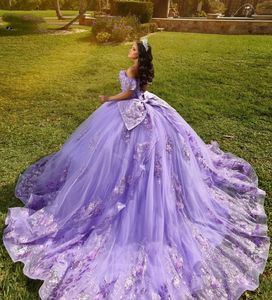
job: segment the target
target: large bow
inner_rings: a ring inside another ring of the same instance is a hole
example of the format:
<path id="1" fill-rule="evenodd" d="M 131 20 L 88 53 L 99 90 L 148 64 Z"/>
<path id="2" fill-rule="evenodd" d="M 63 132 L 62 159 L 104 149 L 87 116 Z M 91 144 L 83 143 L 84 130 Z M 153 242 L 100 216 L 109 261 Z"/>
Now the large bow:
<path id="1" fill-rule="evenodd" d="M 125 124 L 127 129 L 130 130 L 137 126 L 138 125 L 145 119 L 147 112 L 147 107 L 146 105 L 162 106 L 168 108 L 173 109 L 168 103 L 151 92 L 146 91 L 144 92 L 139 93 L 138 98 L 134 98 L 127 100 L 118 101 L 118 105 L 120 113 Z"/>

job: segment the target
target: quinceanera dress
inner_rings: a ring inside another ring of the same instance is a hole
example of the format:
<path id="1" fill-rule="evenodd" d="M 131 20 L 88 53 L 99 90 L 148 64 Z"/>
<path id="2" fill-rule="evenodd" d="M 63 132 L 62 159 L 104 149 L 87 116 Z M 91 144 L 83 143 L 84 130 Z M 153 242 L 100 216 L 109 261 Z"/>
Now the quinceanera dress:
<path id="1" fill-rule="evenodd" d="M 24 202 L 24 207 L 8 208 L 3 238 L 4 244 L 13 261 L 20 261 L 24 263 L 23 271 L 26 276 L 44 281 L 39 290 L 40 299 L 82 300 L 115 299 L 159 300 L 166 299 L 180 300 L 199 299 L 207 300 L 238 299 L 245 290 L 255 290 L 259 284 L 259 276 L 264 270 L 268 257 L 270 239 L 267 234 L 267 217 L 264 210 L 265 192 L 258 187 L 258 179 L 252 166 L 246 161 L 230 153 L 223 153 L 216 141 L 206 144 L 172 106 L 152 92 L 140 92 L 138 80 L 128 77 L 124 69 L 119 74 L 122 90 L 130 89 L 134 91 L 133 97 L 127 100 L 105 102 L 80 125 L 64 144 L 60 150 L 42 158 L 31 165 L 20 175 L 16 187 L 15 196 Z"/>

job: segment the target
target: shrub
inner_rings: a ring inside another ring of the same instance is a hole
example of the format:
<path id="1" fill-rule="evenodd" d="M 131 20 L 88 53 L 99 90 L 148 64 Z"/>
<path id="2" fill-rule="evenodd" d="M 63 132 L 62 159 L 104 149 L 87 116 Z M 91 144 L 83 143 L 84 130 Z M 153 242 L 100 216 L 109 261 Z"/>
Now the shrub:
<path id="1" fill-rule="evenodd" d="M 45 20 L 41 17 L 29 14 L 19 14 L 21 15 L 6 13 L 2 15 L 2 19 L 4 22 L 8 22 L 11 27 L 19 29 L 34 31 L 38 31 L 42 29 L 42 25 L 46 24 Z"/>
<path id="2" fill-rule="evenodd" d="M 103 43 L 108 42 L 111 36 L 112 35 L 107 32 L 100 32 L 96 35 L 96 39 L 99 43 Z"/>
<path id="3" fill-rule="evenodd" d="M 150 32 L 156 32 L 158 28 L 158 27 L 157 23 L 155 23 L 151 22 L 150 24 L 149 22 Z"/>
<path id="4" fill-rule="evenodd" d="M 96 18 L 96 19 L 93 23 L 92 29 L 92 33 L 96 36 L 99 32 L 106 32 L 110 33 L 112 32 L 113 24 L 113 18 L 103 17 L 98 17 L 100 18 Z"/>
<path id="5" fill-rule="evenodd" d="M 224 3 L 219 0 L 209 0 L 208 4 L 209 10 L 208 8 L 209 13 L 221 13 L 225 12 L 226 8 Z"/>
<path id="6" fill-rule="evenodd" d="M 10 1 L 5 0 L 1 0 L 0 3 L 0 7 L 4 9 L 23 10 L 30 10 L 35 9 L 39 6 L 41 1 L 39 0 L 8 0 Z"/>
<path id="7" fill-rule="evenodd" d="M 131 39 L 132 39 L 133 35 L 133 27 L 129 25 L 119 24 L 121 25 L 115 24 L 113 29 L 112 32 L 112 39 L 117 42 L 127 41 Z"/>
<path id="8" fill-rule="evenodd" d="M 144 35 L 149 34 L 149 33 L 157 31 L 158 26 L 157 23 L 143 23 L 145 24 L 141 24 L 140 29 L 141 34 Z"/>
<path id="9" fill-rule="evenodd" d="M 194 14 L 192 15 L 195 17 L 206 17 L 207 15 L 205 11 L 201 10 L 202 11 L 198 11 Z"/>
<path id="10" fill-rule="evenodd" d="M 106 16 L 107 14 L 103 11 L 94 11 L 93 14 L 94 17 L 101 16 Z"/>
<path id="11" fill-rule="evenodd" d="M 97 36 L 100 32 L 107 33 L 110 35 L 109 38 L 110 41 L 114 41 L 118 42 L 127 41 L 133 39 L 137 37 L 140 30 L 140 25 L 138 19 L 134 16 L 122 17 L 118 16 L 118 17 L 111 18 L 113 17 L 103 17 L 97 18 L 93 25 L 92 32 L 96 38 L 97 42 L 98 41 Z"/>
<path id="12" fill-rule="evenodd" d="M 261 15 L 262 14 L 272 14 L 272 1 L 270 0 L 268 0 L 257 4 L 256 9 L 256 13 Z"/>
<path id="13" fill-rule="evenodd" d="M 152 2 L 132 1 L 119 1 L 119 0 L 113 2 L 113 13 L 116 15 L 124 16 L 131 15 L 135 15 L 139 19 L 140 23 L 145 23 L 150 21 L 152 17 L 153 13 L 153 4 Z"/>

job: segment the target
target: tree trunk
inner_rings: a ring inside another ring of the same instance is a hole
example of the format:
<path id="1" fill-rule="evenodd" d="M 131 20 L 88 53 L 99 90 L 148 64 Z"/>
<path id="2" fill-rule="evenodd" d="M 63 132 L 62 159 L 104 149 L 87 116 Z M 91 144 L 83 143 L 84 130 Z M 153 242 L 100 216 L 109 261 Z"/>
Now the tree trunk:
<path id="1" fill-rule="evenodd" d="M 84 12 L 84 10 L 87 5 L 86 1 L 84 0 L 80 0 L 79 3 L 79 14 L 83 13 L 82 12 L 83 10 Z"/>
<path id="2" fill-rule="evenodd" d="M 54 0 L 54 5 L 56 13 L 58 19 L 60 20 L 64 19 L 61 13 L 60 7 L 59 0 Z"/>
<path id="3" fill-rule="evenodd" d="M 89 0 L 89 3 L 88 1 L 84 9 L 73 19 L 68 23 L 62 27 L 58 29 L 61 30 L 66 30 L 75 22 L 82 16 L 84 15 L 91 5 L 93 1 L 94 0 Z"/>
<path id="4" fill-rule="evenodd" d="M 115 14 L 114 0 L 109 0 L 110 10 L 110 14 L 113 15 Z"/>
<path id="5" fill-rule="evenodd" d="M 185 8 L 185 4 L 186 6 L 185 1 L 181 0 L 179 0 L 178 3 L 178 8 L 179 14 L 180 16 L 184 16 Z"/>
<path id="6" fill-rule="evenodd" d="M 197 8 L 197 12 L 200 12 L 202 10 L 203 2 L 204 1 L 200 0 L 198 3 Z"/>
<path id="7" fill-rule="evenodd" d="M 168 0 L 160 1 L 162 0 L 153 0 L 154 6 L 153 17 L 156 18 L 166 18 L 168 17 L 168 13 L 170 4 L 170 1 Z"/>

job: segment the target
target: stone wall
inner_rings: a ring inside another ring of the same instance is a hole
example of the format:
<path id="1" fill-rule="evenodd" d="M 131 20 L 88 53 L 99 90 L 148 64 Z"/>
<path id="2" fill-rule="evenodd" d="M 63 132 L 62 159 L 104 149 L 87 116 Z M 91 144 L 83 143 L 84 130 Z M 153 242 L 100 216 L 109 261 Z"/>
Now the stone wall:
<path id="1" fill-rule="evenodd" d="M 83 15 L 80 19 L 79 17 L 79 25 L 92 26 L 94 21 L 95 21 L 96 18 Z"/>
<path id="2" fill-rule="evenodd" d="M 167 31 L 191 32 L 202 33 L 207 33 L 230 34 L 272 34 L 272 20 L 231 20 L 221 19 L 222 20 L 215 19 L 188 19 L 184 18 L 178 19 L 153 18 L 152 22 L 156 22 L 159 28 L 163 28 Z"/>
<path id="3" fill-rule="evenodd" d="M 163 28 L 167 31 L 189 32 L 204 33 L 229 34 L 272 34 L 272 20 L 242 20 L 210 19 L 202 18 L 196 19 L 182 18 L 178 19 L 172 18 L 152 18 L 152 22 L 156 22 L 159 28 Z M 82 25 L 92 26 L 95 18 L 86 16 L 79 19 L 79 24 Z"/>

